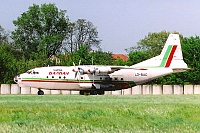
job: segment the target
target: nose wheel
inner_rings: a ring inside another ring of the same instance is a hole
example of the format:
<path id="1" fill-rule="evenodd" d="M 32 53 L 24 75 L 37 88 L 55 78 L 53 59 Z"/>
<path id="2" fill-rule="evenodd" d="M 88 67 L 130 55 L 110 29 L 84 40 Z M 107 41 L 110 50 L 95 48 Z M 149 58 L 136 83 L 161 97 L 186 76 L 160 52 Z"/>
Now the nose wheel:
<path id="1" fill-rule="evenodd" d="M 38 93 L 36 94 L 40 95 L 44 95 L 44 91 L 43 91 L 40 89 L 38 89 Z"/>

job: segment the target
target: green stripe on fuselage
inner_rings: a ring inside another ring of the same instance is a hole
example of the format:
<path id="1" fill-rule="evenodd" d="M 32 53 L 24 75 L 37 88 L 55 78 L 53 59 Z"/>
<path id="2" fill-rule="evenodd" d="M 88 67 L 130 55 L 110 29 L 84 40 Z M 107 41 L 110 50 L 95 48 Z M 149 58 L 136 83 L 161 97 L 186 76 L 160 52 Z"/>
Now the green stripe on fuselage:
<path id="1" fill-rule="evenodd" d="M 54 82 L 54 81 L 59 82 L 64 82 L 68 83 L 66 82 L 82 83 L 89 83 L 87 82 L 91 83 L 92 82 L 97 83 L 110 84 L 123 83 L 127 83 L 131 86 L 130 87 L 136 86 L 135 82 L 131 81 L 119 81 L 105 80 L 93 80 L 95 81 L 91 80 L 81 80 L 67 79 L 55 79 L 57 78 L 52 79 L 48 78 L 49 79 L 45 78 L 24 78 L 21 80 L 28 80 L 32 81 L 35 80 L 33 81 L 42 80 L 45 82 L 45 81 L 49 81 Z"/>
<path id="2" fill-rule="evenodd" d="M 160 67 L 164 67 L 168 58 L 170 54 L 170 52 L 172 49 L 172 45 L 169 45 L 165 53 L 161 63 L 160 66 Z"/>

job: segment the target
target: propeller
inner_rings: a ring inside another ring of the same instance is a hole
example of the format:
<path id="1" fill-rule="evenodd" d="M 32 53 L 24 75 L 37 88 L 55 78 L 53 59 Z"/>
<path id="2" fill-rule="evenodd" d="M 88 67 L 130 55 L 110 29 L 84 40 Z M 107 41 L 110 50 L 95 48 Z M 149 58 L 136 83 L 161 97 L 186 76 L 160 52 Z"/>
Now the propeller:
<path id="1" fill-rule="evenodd" d="M 81 60 L 79 60 L 79 67 L 81 63 Z"/>
<path id="2" fill-rule="evenodd" d="M 84 71 L 82 68 L 78 67 L 77 71 L 75 71 L 75 79 L 79 73 L 80 76 L 81 75 L 85 72 Z"/>
<path id="3" fill-rule="evenodd" d="M 79 60 L 79 64 L 77 67 L 73 61 L 73 63 L 74 69 L 71 71 L 75 72 L 75 76 L 74 79 L 78 78 L 77 77 L 78 74 L 80 78 L 80 75 L 87 74 L 92 74 L 92 80 L 94 85 L 94 77 L 96 73 L 96 72 L 98 69 L 98 68 L 87 66 L 80 66 L 81 62 L 81 60 Z"/>
<path id="4" fill-rule="evenodd" d="M 71 71 L 75 72 L 75 79 L 79 73 L 79 76 L 83 71 L 83 69 L 79 67 L 78 66 L 80 66 L 81 62 L 81 60 L 79 60 L 79 64 L 77 67 L 73 61 L 73 65 L 75 68 Z"/>

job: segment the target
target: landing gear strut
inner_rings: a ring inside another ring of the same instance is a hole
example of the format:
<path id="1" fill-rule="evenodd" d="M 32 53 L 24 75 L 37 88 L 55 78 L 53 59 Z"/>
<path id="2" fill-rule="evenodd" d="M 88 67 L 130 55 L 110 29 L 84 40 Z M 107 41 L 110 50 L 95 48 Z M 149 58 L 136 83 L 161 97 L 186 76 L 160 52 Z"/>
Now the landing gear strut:
<path id="1" fill-rule="evenodd" d="M 43 91 L 40 89 L 38 89 L 38 93 L 36 94 L 40 95 L 44 95 L 44 91 Z"/>

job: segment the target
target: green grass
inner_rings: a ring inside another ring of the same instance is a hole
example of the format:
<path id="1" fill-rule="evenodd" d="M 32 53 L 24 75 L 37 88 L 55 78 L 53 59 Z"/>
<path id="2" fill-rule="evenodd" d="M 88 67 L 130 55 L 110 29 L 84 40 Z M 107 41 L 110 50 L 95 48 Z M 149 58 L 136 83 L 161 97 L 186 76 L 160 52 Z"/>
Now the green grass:
<path id="1" fill-rule="evenodd" d="M 109 95 L 101 96 L 90 96 L 68 95 L 46 95 L 42 96 L 30 95 L 0 95 L 0 132 L 11 132 L 15 133 L 30 132 L 28 133 L 37 132 L 46 132 L 50 133 L 61 132 L 72 133 L 81 132 L 95 132 L 99 133 L 108 132 L 120 132 L 118 133 L 131 132 L 170 132 L 200 132 L 200 95 L 144 95 L 122 96 L 113 96 Z"/>

